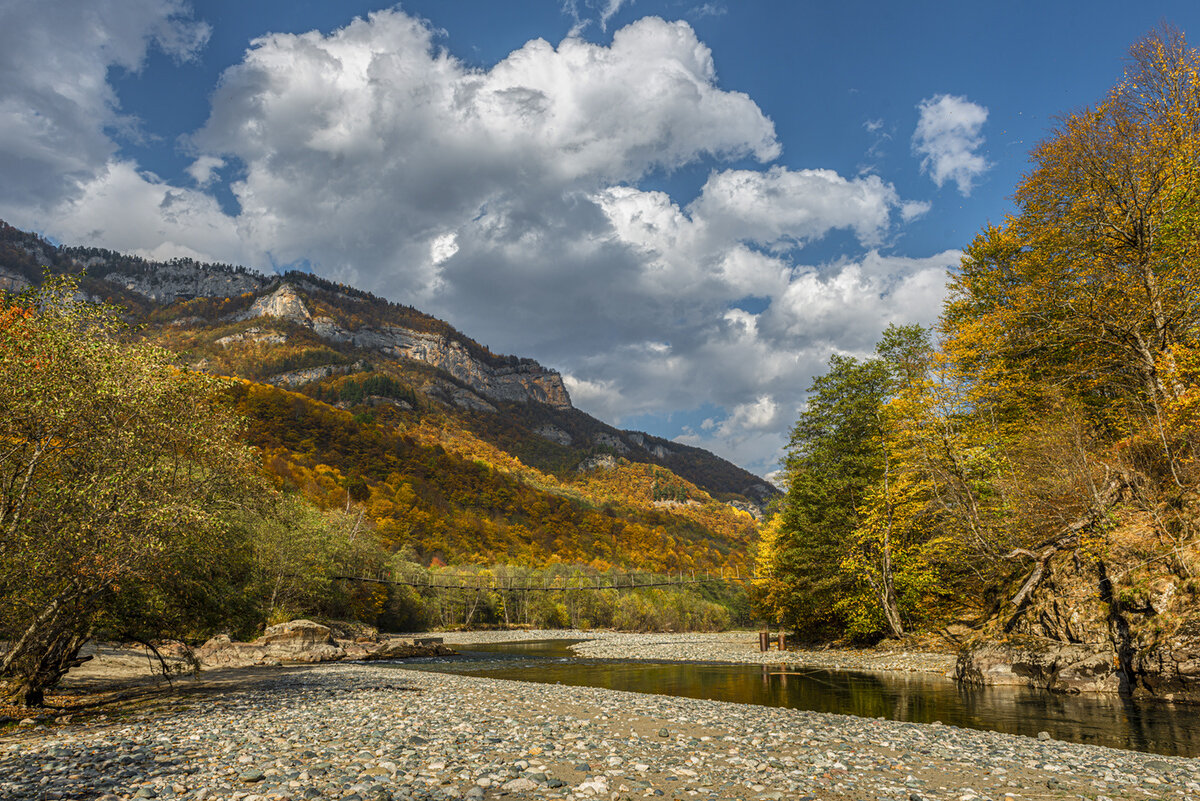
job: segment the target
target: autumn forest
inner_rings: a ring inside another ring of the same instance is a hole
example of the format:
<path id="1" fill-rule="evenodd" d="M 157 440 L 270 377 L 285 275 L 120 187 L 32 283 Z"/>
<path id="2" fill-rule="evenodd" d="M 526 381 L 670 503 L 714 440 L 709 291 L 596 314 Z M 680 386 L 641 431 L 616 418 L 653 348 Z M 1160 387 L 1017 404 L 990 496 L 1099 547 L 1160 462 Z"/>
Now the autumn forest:
<path id="1" fill-rule="evenodd" d="M 809 643 L 856 643 L 934 635 L 952 643 L 1027 637 L 1058 643 L 1101 643 L 1129 667 L 1200 631 L 1200 530 L 1200 58 L 1179 32 L 1165 28 L 1134 44 L 1124 75 L 1100 104 L 1067 114 L 1033 152 L 1009 218 L 982 228 L 949 278 L 949 296 L 934 327 L 889 326 L 872 354 L 835 354 L 811 388 L 784 460 L 786 492 L 699 448 L 615 428 L 572 408 L 558 375 L 530 360 L 500 355 L 428 314 L 307 273 L 264 276 L 230 265 L 149 261 L 104 250 L 56 246 L 0 223 L 0 520 L 0 638 L 11 643 L 0 665 L 10 696 L 33 704 L 78 661 L 81 644 L 94 637 L 147 642 L 170 636 L 194 644 L 220 631 L 246 637 L 294 616 L 360 622 L 395 631 L 462 626 L 604 627 L 680 631 L 772 624 Z M 756 576 L 755 581 L 585 592 L 598 577 L 627 574 Z M 353 577 L 470 579 L 488 590 L 457 594 Z M 560 594 L 505 591 L 520 582 L 561 582 Z"/>

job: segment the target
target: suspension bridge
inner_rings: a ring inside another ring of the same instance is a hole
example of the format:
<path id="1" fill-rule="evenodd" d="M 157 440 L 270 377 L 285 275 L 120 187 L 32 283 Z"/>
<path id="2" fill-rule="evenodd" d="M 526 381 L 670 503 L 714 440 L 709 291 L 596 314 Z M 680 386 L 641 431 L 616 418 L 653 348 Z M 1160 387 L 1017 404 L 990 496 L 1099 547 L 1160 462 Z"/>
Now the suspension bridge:
<path id="1" fill-rule="evenodd" d="M 331 576 L 335 580 L 414 587 L 419 589 L 494 590 L 529 592 L 549 592 L 618 590 L 726 583 L 744 583 L 754 581 L 757 577 L 751 574 L 742 574 L 736 570 L 725 570 L 718 573 L 693 571 L 669 573 L 636 573 L 558 576 L 509 576 L 490 573 L 444 577 L 431 574 L 409 575 L 398 573 L 381 572 L 370 576 Z"/>

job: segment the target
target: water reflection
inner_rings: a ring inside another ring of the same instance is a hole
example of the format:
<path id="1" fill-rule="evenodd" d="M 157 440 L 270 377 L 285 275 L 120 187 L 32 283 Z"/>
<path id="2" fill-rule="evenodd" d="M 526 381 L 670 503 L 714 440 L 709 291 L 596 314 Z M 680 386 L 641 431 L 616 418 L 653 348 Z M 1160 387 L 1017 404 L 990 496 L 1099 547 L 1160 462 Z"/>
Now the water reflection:
<path id="1" fill-rule="evenodd" d="M 568 647 L 573 641 L 559 640 L 461 646 L 462 657 L 425 662 L 420 668 L 509 679 L 738 702 L 922 723 L 940 722 L 950 725 L 1032 736 L 1046 730 L 1056 739 L 1166 754 L 1200 757 L 1200 710 L 1193 706 L 1141 701 L 1113 696 L 1066 696 L 1028 689 L 1006 688 L 961 688 L 951 679 L 925 674 L 867 673 L 765 666 L 700 663 L 669 663 L 575 658 Z"/>

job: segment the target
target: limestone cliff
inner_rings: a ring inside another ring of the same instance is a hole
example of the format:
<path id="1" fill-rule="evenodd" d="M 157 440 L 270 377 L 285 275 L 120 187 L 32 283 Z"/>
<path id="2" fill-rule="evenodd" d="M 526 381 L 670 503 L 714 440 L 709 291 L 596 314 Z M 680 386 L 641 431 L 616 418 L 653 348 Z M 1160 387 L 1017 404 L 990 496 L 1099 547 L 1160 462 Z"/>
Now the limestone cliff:
<path id="1" fill-rule="evenodd" d="M 153 270 L 130 271 L 114 271 L 103 274 L 103 280 L 125 290 L 139 294 L 157 303 L 170 303 L 178 299 L 188 299 L 200 297 L 232 297 L 248 292 L 258 292 L 270 284 L 270 278 L 248 271 L 223 270 L 211 266 L 191 263 L 156 265 Z M 85 269 L 99 267 L 103 263 L 98 257 L 80 262 Z"/>
<path id="2" fill-rule="evenodd" d="M 441 334 L 421 332 L 394 325 L 360 327 L 351 331 L 329 317 L 313 315 L 295 286 L 284 282 L 275 291 L 256 300 L 249 310 L 240 315 L 241 319 L 269 316 L 280 318 L 308 328 L 323 339 L 376 351 L 394 358 L 421 361 L 443 370 L 480 395 L 493 400 L 523 403 L 538 402 L 560 409 L 571 409 L 571 402 L 560 374 L 528 360 L 512 365 L 489 365 L 474 356 L 464 343 Z"/>

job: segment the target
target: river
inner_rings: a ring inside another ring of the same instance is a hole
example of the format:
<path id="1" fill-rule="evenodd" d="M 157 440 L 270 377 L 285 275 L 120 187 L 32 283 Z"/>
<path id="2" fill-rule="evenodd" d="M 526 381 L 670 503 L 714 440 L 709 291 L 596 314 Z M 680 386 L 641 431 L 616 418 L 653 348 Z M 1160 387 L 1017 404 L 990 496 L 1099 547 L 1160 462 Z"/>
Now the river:
<path id="1" fill-rule="evenodd" d="M 1005 688 L 966 688 L 949 679 L 929 674 L 819 670 L 783 666 L 586 659 L 575 656 L 569 647 L 575 640 L 550 640 L 455 646 L 461 656 L 426 660 L 408 660 L 398 667 L 573 686 L 598 687 L 635 692 L 699 698 L 922 723 L 940 722 L 947 725 L 1033 736 L 1045 731 L 1055 739 L 1156 753 L 1200 757 L 1200 707 L 1095 695 L 1068 696 L 1027 689 Z"/>

